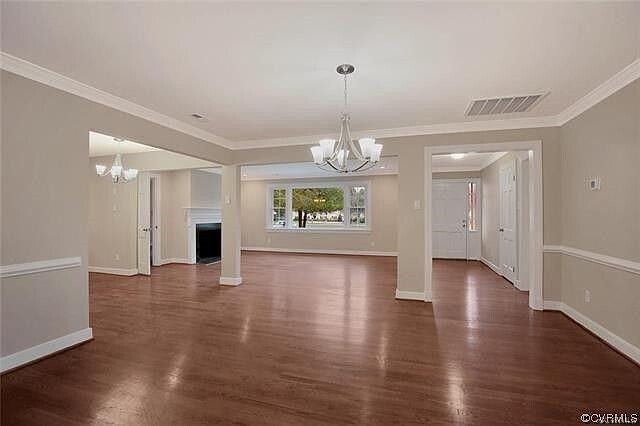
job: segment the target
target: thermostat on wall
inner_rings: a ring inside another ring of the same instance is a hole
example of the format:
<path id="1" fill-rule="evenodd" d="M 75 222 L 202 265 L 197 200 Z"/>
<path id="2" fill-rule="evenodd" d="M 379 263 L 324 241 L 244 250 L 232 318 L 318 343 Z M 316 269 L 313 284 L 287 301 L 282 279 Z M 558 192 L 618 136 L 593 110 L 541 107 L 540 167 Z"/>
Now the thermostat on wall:
<path id="1" fill-rule="evenodd" d="M 593 177 L 595 178 L 590 178 L 588 182 L 589 188 L 591 190 L 599 190 L 601 186 L 601 179 L 598 177 Z"/>

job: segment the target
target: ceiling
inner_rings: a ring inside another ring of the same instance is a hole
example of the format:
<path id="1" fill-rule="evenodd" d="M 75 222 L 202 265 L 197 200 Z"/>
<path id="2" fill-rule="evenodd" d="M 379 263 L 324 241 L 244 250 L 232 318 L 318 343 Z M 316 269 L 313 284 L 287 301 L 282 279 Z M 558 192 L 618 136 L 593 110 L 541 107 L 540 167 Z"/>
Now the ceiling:
<path id="1" fill-rule="evenodd" d="M 6 53 L 178 120 L 213 138 L 217 136 L 234 148 L 273 145 L 272 139 L 327 134 L 337 131 L 343 86 L 334 68 L 343 61 L 353 63 L 357 69 L 350 83 L 352 126 L 357 131 L 491 120 L 515 117 L 543 117 L 556 115 L 640 57 L 640 2 L 616 3 L 611 2 L 413 3 L 335 3 L 105 2 L 2 2 L 1 49 Z M 464 114 L 472 99 L 550 92 L 528 113 L 468 118 Z M 191 119 L 190 113 L 204 114 L 205 121 Z"/>
<path id="2" fill-rule="evenodd" d="M 478 153 L 465 153 L 464 157 L 460 159 L 454 159 L 450 154 L 436 155 L 432 155 L 432 168 L 433 172 L 451 172 L 474 171 L 480 171 L 494 162 L 506 154 L 506 152 Z"/>
<path id="3" fill-rule="evenodd" d="M 155 151 L 160 151 L 160 149 L 137 143 L 126 140 L 116 141 L 113 137 L 95 132 L 89 132 L 89 156 L 93 157 L 121 154 L 128 154 Z"/>
<path id="4" fill-rule="evenodd" d="M 321 169 L 313 163 L 285 163 L 281 164 L 277 164 L 246 166 L 242 166 L 241 179 L 245 181 L 256 180 L 300 179 L 301 178 L 336 178 L 345 177 L 344 175 L 338 175 L 334 172 L 325 171 Z M 346 177 L 351 178 L 355 176 L 390 175 L 398 173 L 398 161 L 397 157 L 383 157 L 375 167 L 366 171 L 362 172 L 351 173 Z"/>

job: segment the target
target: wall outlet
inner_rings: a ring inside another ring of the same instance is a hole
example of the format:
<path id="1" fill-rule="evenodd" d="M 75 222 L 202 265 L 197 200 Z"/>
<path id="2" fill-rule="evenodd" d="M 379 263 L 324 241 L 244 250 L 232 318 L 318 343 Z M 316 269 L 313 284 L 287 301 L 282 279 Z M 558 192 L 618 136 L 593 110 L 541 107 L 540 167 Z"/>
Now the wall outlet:
<path id="1" fill-rule="evenodd" d="M 594 178 L 590 178 L 587 180 L 588 186 L 588 188 L 592 191 L 596 190 L 600 190 L 601 186 L 601 181 L 600 177 L 592 177 Z"/>
<path id="2" fill-rule="evenodd" d="M 585 290 L 585 292 L 584 299 L 586 303 L 590 303 L 591 301 L 591 294 L 589 290 Z"/>
<path id="3" fill-rule="evenodd" d="M 414 208 L 415 210 L 419 210 L 421 207 L 421 200 L 417 199 L 419 200 L 414 200 Z"/>
<path id="4" fill-rule="evenodd" d="M 115 254 L 115 256 L 114 256 L 116 261 L 119 261 L 120 259 L 120 258 L 119 254 Z"/>
<path id="5" fill-rule="evenodd" d="M 375 241 L 371 241 L 370 244 L 371 247 L 374 247 L 375 245 Z"/>
<path id="6" fill-rule="evenodd" d="M 267 237 L 266 241 L 268 245 L 269 244 L 271 243 L 271 237 Z"/>

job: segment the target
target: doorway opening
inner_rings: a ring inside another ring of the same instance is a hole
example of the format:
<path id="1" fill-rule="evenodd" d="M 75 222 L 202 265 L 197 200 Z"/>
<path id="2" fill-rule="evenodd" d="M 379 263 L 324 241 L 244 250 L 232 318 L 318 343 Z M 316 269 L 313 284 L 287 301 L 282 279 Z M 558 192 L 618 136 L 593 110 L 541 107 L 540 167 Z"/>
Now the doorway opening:
<path id="1" fill-rule="evenodd" d="M 528 292 L 529 307 L 542 310 L 542 204 L 541 145 L 539 141 L 509 143 L 432 147 L 425 148 L 425 271 L 425 300 L 431 301 L 433 284 L 438 281 L 439 276 L 433 277 L 434 262 L 445 262 L 449 271 L 457 265 L 452 260 L 484 264 L 519 291 Z"/>
<path id="2" fill-rule="evenodd" d="M 196 225 L 203 223 L 221 226 L 222 219 L 220 196 L 221 192 L 221 167 L 214 163 L 163 150 L 121 138 L 90 131 L 89 136 L 89 271 L 117 275 L 151 275 L 151 268 L 173 263 L 196 264 Z M 221 252 L 221 242 L 219 238 L 211 243 L 213 252 Z"/>

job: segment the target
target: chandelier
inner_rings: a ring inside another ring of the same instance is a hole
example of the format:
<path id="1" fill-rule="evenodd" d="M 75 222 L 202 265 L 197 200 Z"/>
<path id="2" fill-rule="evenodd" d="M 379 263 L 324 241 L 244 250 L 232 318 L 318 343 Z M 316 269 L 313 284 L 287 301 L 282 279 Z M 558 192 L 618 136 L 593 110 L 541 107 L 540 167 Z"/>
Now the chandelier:
<path id="1" fill-rule="evenodd" d="M 122 162 L 122 157 L 120 153 L 116 154 L 116 155 L 110 170 L 108 172 L 106 166 L 99 164 L 95 166 L 97 175 L 102 177 L 103 176 L 111 175 L 112 181 L 114 184 L 119 183 L 126 183 L 135 179 L 138 174 L 138 170 L 133 168 L 129 169 L 125 169 Z M 114 141 L 123 143 L 124 139 L 114 138 Z"/>
<path id="2" fill-rule="evenodd" d="M 367 170 L 373 167 L 380 159 L 383 145 L 376 143 L 374 138 L 367 137 L 361 138 L 357 141 L 359 146 L 358 148 L 351 136 L 350 121 L 350 116 L 348 109 L 347 76 L 355 71 L 354 66 L 349 64 L 343 64 L 338 66 L 336 70 L 344 79 L 344 105 L 340 120 L 341 124 L 338 139 L 323 139 L 319 141 L 319 145 L 311 147 L 311 152 L 313 157 L 314 163 L 324 170 L 335 171 L 341 173 L 349 173 Z"/>

